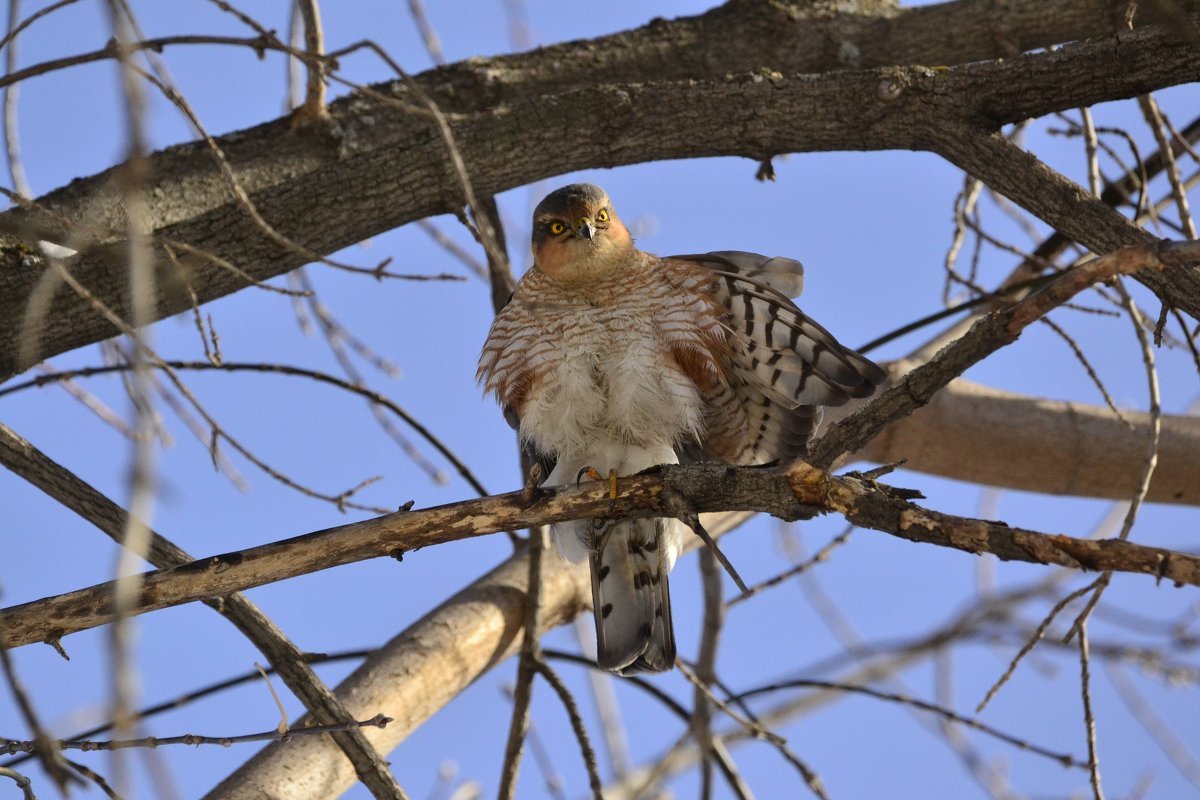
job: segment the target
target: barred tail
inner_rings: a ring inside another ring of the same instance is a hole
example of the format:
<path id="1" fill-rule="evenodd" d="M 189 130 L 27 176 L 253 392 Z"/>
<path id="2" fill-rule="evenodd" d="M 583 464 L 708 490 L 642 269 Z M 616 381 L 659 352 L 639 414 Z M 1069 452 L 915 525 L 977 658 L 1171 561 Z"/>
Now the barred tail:
<path id="1" fill-rule="evenodd" d="M 637 519 L 618 521 L 599 537 L 596 548 L 590 554 L 591 577 L 597 640 L 598 666 L 622 675 L 667 671 L 673 667 L 676 652 L 671 616 L 668 578 L 662 542 L 666 520 Z"/>

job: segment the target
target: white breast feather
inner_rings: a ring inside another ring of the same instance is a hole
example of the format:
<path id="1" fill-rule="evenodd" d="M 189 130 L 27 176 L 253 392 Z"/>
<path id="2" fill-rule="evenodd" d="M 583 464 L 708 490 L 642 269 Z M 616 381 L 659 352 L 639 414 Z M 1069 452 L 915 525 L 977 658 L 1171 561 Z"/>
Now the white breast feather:
<path id="1" fill-rule="evenodd" d="M 589 458 L 604 460 L 586 465 L 599 469 L 622 469 L 627 457 L 616 457 L 621 464 L 605 464 L 629 448 L 655 451 L 658 455 L 670 454 L 682 438 L 699 434 L 702 417 L 701 398 L 693 383 L 665 361 L 667 349 L 654 320 L 608 309 L 586 309 L 575 315 L 560 333 L 550 332 L 542 341 L 556 342 L 554 357 L 547 359 L 536 390 L 530 396 L 522 413 L 521 433 L 543 451 L 554 453 L 571 461 Z M 660 460 L 635 467 L 640 470 L 664 461 Z"/>

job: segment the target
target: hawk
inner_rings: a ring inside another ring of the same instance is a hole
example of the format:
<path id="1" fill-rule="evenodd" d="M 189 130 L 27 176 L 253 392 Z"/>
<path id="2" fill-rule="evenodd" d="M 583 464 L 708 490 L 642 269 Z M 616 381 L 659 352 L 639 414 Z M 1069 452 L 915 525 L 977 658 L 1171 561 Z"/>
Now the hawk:
<path id="1" fill-rule="evenodd" d="M 870 395 L 886 375 L 876 364 L 842 345 L 789 300 L 803 289 L 803 266 L 795 260 L 736 251 L 662 257 L 638 250 L 603 189 L 592 184 L 572 184 L 552 192 L 534 209 L 532 231 L 533 263 L 492 325 L 480 356 L 477 378 L 496 397 L 524 443 L 555 464 L 543 486 L 577 483 L 584 474 L 631 474 L 658 465 L 704 459 L 742 465 L 788 462 L 804 454 L 824 407 Z M 687 528 L 672 519 L 578 520 L 553 526 L 559 554 L 574 562 L 589 559 L 599 666 L 622 675 L 670 670 L 676 660 L 667 575 L 680 551 Z"/>

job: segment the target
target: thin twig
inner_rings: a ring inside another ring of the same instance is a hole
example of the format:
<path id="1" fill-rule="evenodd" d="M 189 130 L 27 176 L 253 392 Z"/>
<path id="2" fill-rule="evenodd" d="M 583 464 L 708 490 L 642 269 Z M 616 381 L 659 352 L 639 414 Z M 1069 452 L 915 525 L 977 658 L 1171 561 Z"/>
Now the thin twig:
<path id="1" fill-rule="evenodd" d="M 1197 239 L 1196 227 L 1191 215 L 1186 192 L 1182 184 L 1172 145 L 1168 139 L 1163 120 L 1163 116 L 1153 95 L 1139 95 L 1138 103 L 1159 147 L 1159 152 L 1163 153 L 1166 174 L 1170 185 L 1183 231 L 1189 239 Z"/>
<path id="2" fill-rule="evenodd" d="M 805 572 L 814 566 L 827 560 L 831 553 L 846 542 L 856 527 L 848 525 L 842 532 L 827 543 L 810 558 L 775 576 L 750 587 L 748 593 L 731 598 L 726 604 L 726 608 L 731 608 L 770 588 L 774 587 L 792 578 Z"/>
<path id="3" fill-rule="evenodd" d="M 31 700 L 16 672 L 12 659 L 12 652 L 8 647 L 3 615 L 0 615 L 0 667 L 22 718 L 34 738 L 30 743 L 29 752 L 35 754 L 43 768 L 50 776 L 59 790 L 65 795 L 68 791 L 72 776 L 67 770 L 60 750 L 42 725 Z M 28 793 L 32 796 L 32 789 L 27 789 Z"/>
<path id="4" fill-rule="evenodd" d="M 136 713 L 137 719 L 142 720 L 185 707 L 196 701 L 232 688 L 261 680 L 262 674 L 257 670 L 250 670 L 239 675 L 186 692 L 169 700 L 139 709 Z M 362 649 L 325 653 L 303 653 L 304 662 L 311 665 L 316 664 L 333 663 L 346 660 L 362 660 L 375 651 Z M 109 721 L 63 738 L 73 740 L 90 739 L 113 729 L 113 723 Z M 30 753 L 16 757 L 0 766 L 15 766 L 33 757 Z M 273 666 L 266 666 L 265 671 L 268 675 L 280 672 Z"/>
<path id="5" fill-rule="evenodd" d="M 32 784 L 29 778 L 18 772 L 8 767 L 0 767 L 0 777 L 7 778 L 13 780 L 18 788 L 21 789 L 24 800 L 36 800 L 36 795 L 32 788 Z"/>
<path id="6" fill-rule="evenodd" d="M 482 204 L 475 193 L 463 159 L 452 130 L 446 117 L 435 102 L 424 90 L 384 49 L 368 39 L 364 44 L 388 64 L 403 81 L 408 90 L 426 107 L 434 122 L 445 146 L 452 169 L 474 222 L 474 226 L 468 225 L 468 229 L 478 234 L 478 238 L 486 253 L 494 276 L 501 266 L 509 263 L 500 239 L 501 233 L 495 223 L 499 216 L 494 213 L 494 198 L 486 198 L 487 204 Z"/>
<path id="7" fill-rule="evenodd" d="M 693 693 L 692 731 L 700 750 L 701 764 L 701 797 L 706 800 L 712 797 L 712 774 L 713 736 L 711 724 L 711 711 L 707 697 L 716 678 L 715 663 L 723 620 L 723 612 L 721 575 L 712 548 L 705 548 L 699 555 L 704 603 L 704 613 L 701 637 L 696 661 L 695 674 L 698 684 Z"/>
<path id="8" fill-rule="evenodd" d="M 165 737 L 150 736 L 136 739 L 96 740 L 60 740 L 56 743 L 62 748 L 84 751 L 112 751 L 137 748 L 155 748 L 166 745 L 216 745 L 224 747 L 241 743 L 283 740 L 299 735 L 311 735 L 340 732 L 370 727 L 383 728 L 394 720 L 382 714 L 378 714 L 370 719 L 325 725 L 304 726 L 281 731 L 277 728 L 257 733 L 228 736 L 211 736 L 196 734 L 187 734 Z M 10 754 L 30 751 L 36 746 L 34 742 L 0 739 L 0 751 Z"/>
<path id="9" fill-rule="evenodd" d="M 1052 751 L 996 729 L 976 719 L 964 716 L 944 707 L 900 694 L 884 692 L 865 686 L 828 681 L 801 679 L 780 682 L 739 693 L 736 698 L 740 700 L 785 689 L 810 688 L 855 693 L 872 697 L 877 699 L 909 706 L 938 715 L 953 722 L 966 726 L 1023 750 L 1048 758 L 1068 767 L 1085 768 L 1086 764 L 1071 755 Z"/>
<path id="10" fill-rule="evenodd" d="M 1119 277 L 1113 284 L 1131 320 L 1141 351 L 1146 374 L 1149 399 L 1150 435 L 1139 482 L 1136 488 L 1117 539 L 1121 541 L 1127 540 L 1146 496 L 1157 465 L 1161 433 L 1161 396 L 1155 359 L 1144 318 Z M 1080 631 L 1111 581 L 1112 572 L 1105 572 L 1098 581 L 1095 591 L 1064 638 L 1067 642 Z"/>
<path id="11" fill-rule="evenodd" d="M 1097 587 L 1100 579 L 1070 593 L 1059 601 L 1043 619 L 1034 632 L 1013 658 L 1003 674 L 990 688 L 983 699 L 977 706 L 975 710 L 977 714 L 982 712 L 1000 689 L 1010 678 L 1023 658 L 1030 653 L 1043 638 L 1056 617 L 1067 605 Z"/>
<path id="12" fill-rule="evenodd" d="M 104 422 L 126 438 L 133 438 L 133 430 L 119 414 L 105 403 L 98 397 L 80 386 L 69 377 L 64 377 L 59 383 L 63 390 L 72 396 Z M 48 362 L 44 362 L 36 368 L 45 375 L 54 375 L 59 374 L 59 370 L 53 365 Z"/>
<path id="13" fill-rule="evenodd" d="M 1104 800 L 1104 796 L 1099 769 L 1096 734 L 1096 725 L 1092 709 L 1090 692 L 1089 647 L 1086 618 L 1078 624 L 1081 673 L 1081 690 L 1088 754 L 1087 766 L 1093 792 L 1094 800 Z"/>
<path id="14" fill-rule="evenodd" d="M 327 119 L 329 114 L 326 105 L 326 85 L 323 74 L 325 62 L 323 58 L 324 44 L 324 34 L 317 0 L 296 0 L 304 26 L 305 49 L 309 56 L 305 63 L 307 74 L 306 96 L 303 105 L 298 109 L 294 118 L 300 125 Z"/>
<path id="15" fill-rule="evenodd" d="M 213 154 L 222 175 L 235 200 L 254 225 L 277 245 L 310 261 L 325 264 L 344 271 L 369 275 L 377 279 L 390 278 L 409 280 L 462 280 L 461 276 L 415 276 L 388 272 L 386 268 L 392 259 L 385 259 L 373 268 L 360 267 L 331 259 L 297 242 L 281 233 L 262 216 L 237 177 L 221 146 L 203 125 L 189 103 L 178 90 L 163 79 L 134 66 L 134 70 L 145 80 L 153 85 L 174 105 L 182 112 L 195 133 L 203 140 Z"/>
<path id="16" fill-rule="evenodd" d="M 474 274 L 484 280 L 488 280 L 488 270 L 473 256 L 447 235 L 432 222 L 427 219 L 417 221 L 417 225 L 423 231 L 434 241 L 465 266 Z"/>
<path id="17" fill-rule="evenodd" d="M 104 777 L 89 767 L 81 763 L 68 759 L 64 759 L 67 764 L 76 772 L 88 780 L 92 781 L 110 800 L 124 800 L 110 785 Z"/>
<path id="18" fill-rule="evenodd" d="M 356 382 L 347 381 L 330 374 L 301 367 L 272 363 L 224 362 L 217 364 L 201 361 L 163 361 L 152 366 L 164 370 L 246 372 L 273 373 L 306 378 L 333 386 L 367 399 L 371 404 L 385 408 L 399 418 L 450 462 L 461 477 L 481 496 L 486 496 L 488 491 L 465 463 L 434 434 L 395 401 Z M 86 377 L 127 370 L 128 366 L 119 364 L 59 371 L 0 388 L 0 397 L 22 390 L 80 377 Z"/>
<path id="19" fill-rule="evenodd" d="M 378 477 L 369 478 L 337 495 L 326 494 L 301 484 L 264 462 L 222 428 L 199 402 L 174 371 L 143 342 L 132 327 L 91 293 L 56 259 L 47 259 L 52 268 L 69 287 L 133 341 L 139 350 L 143 350 L 149 355 L 151 363 L 164 371 L 177 391 L 186 399 L 214 431 L 214 435 L 219 435 L 258 468 L 285 485 L 308 496 L 331 502 L 341 510 L 352 508 L 386 514 L 387 509 L 350 502 L 351 497 L 363 488 L 377 481 Z"/>
<path id="20" fill-rule="evenodd" d="M 1100 172 L 1096 131 L 1090 107 L 1084 107 L 1080 109 L 1082 120 L 1082 125 L 1087 163 L 1088 188 L 1093 195 L 1099 198 L 1102 191 L 1102 177 Z"/>
<path id="21" fill-rule="evenodd" d="M 735 710 L 724 700 L 719 697 L 706 685 L 698 678 L 693 669 L 680 659 L 677 659 L 676 664 L 682 674 L 692 686 L 698 689 L 720 710 L 742 727 L 754 738 L 777 744 L 787 742 L 783 737 L 769 730 Z M 745 692 L 739 697 L 746 697 Z"/>
<path id="22" fill-rule="evenodd" d="M 535 668 L 556 692 L 568 715 L 573 732 L 580 747 L 593 796 L 597 800 L 603 800 L 602 783 L 599 776 L 596 757 L 576 702 L 565 684 L 553 669 L 543 661 L 538 654 L 535 663 Z"/>
<path id="23" fill-rule="evenodd" d="M 942 299 L 943 305 L 951 305 L 951 288 L 958 275 L 956 268 L 958 256 L 965 239 L 967 228 L 967 219 L 975 210 L 983 183 L 969 176 L 965 176 L 963 186 L 954 200 L 954 212 L 955 226 L 951 243 L 944 259 L 943 268 L 946 274 Z"/>
<path id="24" fill-rule="evenodd" d="M 4 88 L 3 107 L 3 125 L 8 167 L 14 190 L 19 193 L 32 198 L 33 193 L 28 184 L 20 154 L 19 127 L 17 121 L 17 110 L 19 91 L 19 86 L 15 84 Z M 18 50 L 16 37 L 17 19 L 20 12 L 20 0 L 9 0 L 8 17 L 8 32 L 5 38 L 8 43 L 8 48 L 5 54 L 5 72 L 10 75 L 16 68 Z"/>
<path id="25" fill-rule="evenodd" d="M 517 680 L 513 694 L 513 709 L 502 768 L 498 799 L 509 800 L 515 796 L 516 783 L 526 733 L 529 722 L 529 710 L 533 681 L 540 658 L 541 610 L 540 609 L 542 556 L 547 546 L 548 530 L 546 526 L 537 526 L 529 532 L 528 547 L 529 572 L 528 576 L 524 636 L 519 659 Z"/>
<path id="26" fill-rule="evenodd" d="M 701 540 L 707 548 L 712 551 L 721 565 L 737 586 L 743 595 L 749 594 L 749 589 L 735 568 L 714 539 L 704 527 L 695 511 L 689 508 L 676 496 L 672 496 L 668 501 L 667 505 L 675 516 L 686 524 Z"/>
<path id="27" fill-rule="evenodd" d="M 15 26 L 11 26 L 7 33 L 0 41 L 0 48 L 9 45 L 17 35 L 41 18 L 79 1 L 80 0 L 60 0 L 38 10 Z"/>
<path id="28" fill-rule="evenodd" d="M 1117 404 L 1081 347 L 1069 333 L 1047 316 L 1042 318 L 1038 321 L 1051 329 L 1056 334 L 1070 347 L 1076 358 L 1100 393 L 1106 404 L 1118 419 L 1130 430 L 1134 430 L 1134 426 Z"/>

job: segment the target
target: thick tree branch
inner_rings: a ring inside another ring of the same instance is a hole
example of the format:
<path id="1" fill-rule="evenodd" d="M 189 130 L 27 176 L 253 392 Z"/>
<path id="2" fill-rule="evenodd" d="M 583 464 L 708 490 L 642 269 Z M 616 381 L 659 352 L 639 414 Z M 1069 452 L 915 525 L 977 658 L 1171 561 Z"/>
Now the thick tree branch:
<path id="1" fill-rule="evenodd" d="M 1200 557 L 1121 541 L 1098 542 L 1044 534 L 929 511 L 898 498 L 887 489 L 849 477 L 839 477 L 801 462 L 789 471 L 709 465 L 661 467 L 659 473 L 622 478 L 619 498 L 611 500 L 605 482 L 548 490 L 530 505 L 522 491 L 414 511 L 400 512 L 144 574 L 138 613 L 210 598 L 369 558 L 398 555 L 420 548 L 497 532 L 574 519 L 667 516 L 682 508 L 698 512 L 729 511 L 765 512 L 789 521 L 825 513 L 840 513 L 853 523 L 908 539 L 1016 560 L 1077 568 L 1146 573 L 1182 584 L 1200 585 Z M 8 642 L 14 647 L 49 640 L 109 622 L 112 618 L 110 582 L 84 589 L 7 608 Z"/>
<path id="2" fill-rule="evenodd" d="M 375 748 L 388 752 L 484 673 L 518 651 L 524 630 L 528 566 L 524 549 L 441 605 L 376 651 L 336 689 L 349 709 L 367 705 L 395 719 L 386 729 L 363 731 Z M 266 747 L 205 796 L 214 800 L 257 800 L 265 796 L 324 800 L 346 790 L 356 779 L 350 765 L 338 752 L 315 741 L 298 740 Z M 556 556 L 547 559 L 542 572 L 542 620 L 546 630 L 567 623 L 583 610 L 591 599 L 586 567 L 573 567 Z"/>
<path id="3" fill-rule="evenodd" d="M 1149 433 L 1149 414 L 1124 410 L 1132 430 L 1105 407 L 1013 394 L 958 378 L 934 395 L 928 405 L 893 423 L 856 454 L 855 458 L 885 464 L 905 459 L 905 468 L 980 484 L 1048 494 L 1128 500 L 1137 488 Z M 1200 506 L 1200 416 L 1163 415 L 1158 467 L 1147 495 L 1147 501 Z"/>
<path id="4" fill-rule="evenodd" d="M 446 114 L 477 193 L 483 196 L 566 171 L 672 158 L 736 155 L 762 160 L 778 153 L 821 150 L 934 149 L 955 158 L 943 131 L 958 126 L 988 132 L 1025 117 L 1136 95 L 1194 79 L 1200 72 L 1200 51 L 1164 30 L 1145 28 L 1047 53 L 947 69 L 918 67 L 834 71 L 817 75 L 779 72 L 775 67 L 729 76 L 728 59 L 712 63 L 686 81 L 662 80 L 657 69 L 630 83 L 608 82 L 600 62 L 586 83 L 563 88 L 553 78 L 518 80 L 491 61 L 465 63 L 426 73 L 417 80 Z M 223 137 L 218 141 L 239 181 L 265 220 L 309 250 L 324 254 L 418 218 L 459 209 L 462 201 L 442 139 L 424 114 L 415 113 L 410 90 L 397 82 L 332 103 L 330 136 L 292 131 L 285 119 Z M 303 262 L 297 250 L 282 247 L 247 218 L 203 142 L 168 149 L 153 156 L 150 218 L 156 234 L 236 263 L 257 281 L 286 272 Z M 115 268 L 124 219 L 124 199 L 112 188 L 111 171 L 73 183 L 38 200 L 38 207 L 0 214 L 0 231 L 64 243 L 90 240 L 71 271 L 104 302 L 126 317 L 124 270 Z M 0 274 L 0 380 L 28 366 L 16 362 L 23 312 L 45 266 L 38 253 L 10 246 Z M 158 318 L 189 308 L 187 285 L 203 303 L 247 286 L 246 280 L 194 253 L 182 259 L 183 271 L 163 260 Z M 48 310 L 54 323 L 38 341 L 42 358 L 113 335 L 114 327 L 72 294 L 60 290 Z M 1111 232 L 1080 231 L 1072 235 L 1095 241 L 1128 241 L 1127 222 L 1110 217 L 1089 223 Z M 1167 296 L 1179 308 L 1200 317 L 1200 294 L 1193 274 Z M 530 76 L 558 69 L 552 57 L 537 52 L 523 57 Z M 766 64 L 756 43 L 748 44 L 756 65 Z M 661 65 L 679 54 L 658 52 Z M 735 27 L 726 32 L 731 42 L 741 42 Z M 736 3 L 728 13 L 759 5 Z M 599 136 L 594 118 L 603 109 Z"/>
<path id="5" fill-rule="evenodd" d="M 963 374 L 967 369 L 1018 338 L 1027 326 L 1088 287 L 1121 275 L 1195 273 L 1200 262 L 1200 242 L 1160 242 L 1152 245 L 1129 246 L 1082 264 L 1023 300 L 979 319 L 966 334 L 945 347 L 932 358 L 872 398 L 870 402 L 834 425 L 809 449 L 812 462 L 825 467 L 839 462 L 862 448 L 889 425 L 925 405 L 952 380 Z"/>
<path id="6" fill-rule="evenodd" d="M 379 798 L 401 798 L 405 796 L 384 760 L 356 727 L 350 726 L 354 719 L 308 664 L 303 652 L 254 604 L 240 593 L 220 598 L 207 598 L 203 601 L 230 620 L 273 664 L 283 680 L 320 725 L 346 726 L 330 734 L 348 758 L 357 777 Z M 5 425 L 0 424 L 0 463 L 91 523 L 120 544 L 129 517 L 126 511 L 94 488 L 48 457 Z M 158 568 L 169 568 L 193 562 L 192 557 L 165 537 L 151 530 L 147 559 Z"/>
<path id="7" fill-rule="evenodd" d="M 1053 170 L 1000 134 L 980 129 L 971 130 L 951 126 L 939 133 L 939 140 L 931 149 L 1053 226 L 1057 232 L 1101 255 L 1123 246 L 1153 242 L 1156 237 L 1123 216 L 1111 206 Z M 1137 275 L 1138 279 L 1160 296 L 1196 317 L 1200 303 L 1200 280 L 1196 269 L 1165 274 L 1146 272 Z"/>

